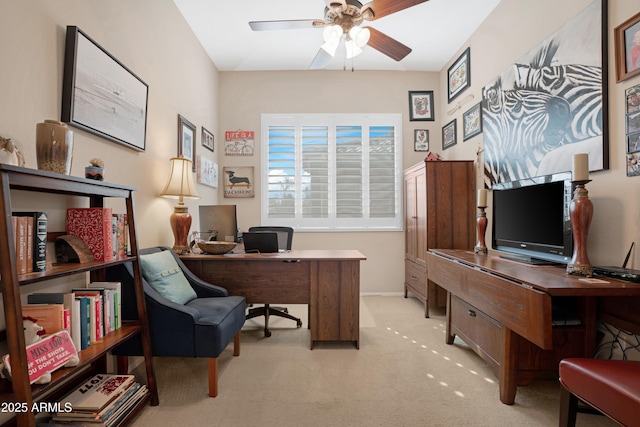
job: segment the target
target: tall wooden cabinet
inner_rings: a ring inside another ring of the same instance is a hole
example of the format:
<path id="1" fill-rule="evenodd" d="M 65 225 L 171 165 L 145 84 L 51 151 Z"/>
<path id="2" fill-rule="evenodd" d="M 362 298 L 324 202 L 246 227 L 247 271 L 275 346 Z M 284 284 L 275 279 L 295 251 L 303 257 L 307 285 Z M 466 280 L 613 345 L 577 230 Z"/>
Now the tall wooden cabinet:
<path id="1" fill-rule="evenodd" d="M 147 317 L 138 252 L 133 203 L 134 188 L 120 185 L 31 169 L 0 164 L 0 230 L 2 234 L 0 241 L 0 288 L 2 292 L 6 329 L 6 338 L 12 363 L 12 381 L 0 380 L 0 403 L 10 402 L 19 403 L 28 410 L 15 412 L 15 420 L 18 426 L 35 426 L 33 403 L 55 401 L 63 396 L 73 387 L 97 373 L 106 371 L 106 357 L 109 351 L 124 341 L 141 334 L 143 346 L 147 385 L 149 390 L 148 396 L 140 402 L 135 412 L 150 401 L 152 406 L 159 404 L 147 322 Z M 52 382 L 42 385 L 30 385 L 22 321 L 21 286 L 82 273 L 90 272 L 92 280 L 101 280 L 105 268 L 128 261 L 133 264 L 139 321 L 123 323 L 121 328 L 105 336 L 103 340 L 79 352 L 80 364 L 73 368 L 61 368 L 52 373 Z M 88 197 L 91 207 L 104 207 L 104 198 L 124 198 L 128 217 L 131 254 L 126 260 L 69 264 L 57 264 L 43 272 L 18 275 L 12 225 L 12 193 L 16 190 L 38 193 L 46 193 L 73 196 Z"/>
<path id="2" fill-rule="evenodd" d="M 425 304 L 425 317 L 429 317 L 429 306 L 446 306 L 446 291 L 427 279 L 426 251 L 433 248 L 450 249 L 472 249 L 475 243 L 475 197 L 474 166 L 473 161 L 424 161 L 408 168 L 404 172 L 405 280 L 404 284 L 405 298 L 409 292 Z"/>

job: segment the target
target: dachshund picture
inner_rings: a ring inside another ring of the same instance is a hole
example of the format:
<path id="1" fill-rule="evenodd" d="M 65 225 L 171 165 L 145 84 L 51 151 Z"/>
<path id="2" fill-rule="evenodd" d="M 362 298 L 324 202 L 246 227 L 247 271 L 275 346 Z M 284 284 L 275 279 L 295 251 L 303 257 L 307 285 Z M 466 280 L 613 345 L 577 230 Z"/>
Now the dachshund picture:
<path id="1" fill-rule="evenodd" d="M 232 166 L 232 167 L 223 167 L 224 187 L 224 197 L 237 198 L 251 198 L 255 197 L 253 181 L 254 179 L 254 166 Z"/>
<path id="2" fill-rule="evenodd" d="M 227 170 L 224 172 L 228 175 L 231 186 L 233 189 L 233 185 L 241 184 L 245 183 L 248 188 L 251 184 L 250 181 L 248 177 L 239 177 L 235 176 L 235 171 L 231 170 Z"/>

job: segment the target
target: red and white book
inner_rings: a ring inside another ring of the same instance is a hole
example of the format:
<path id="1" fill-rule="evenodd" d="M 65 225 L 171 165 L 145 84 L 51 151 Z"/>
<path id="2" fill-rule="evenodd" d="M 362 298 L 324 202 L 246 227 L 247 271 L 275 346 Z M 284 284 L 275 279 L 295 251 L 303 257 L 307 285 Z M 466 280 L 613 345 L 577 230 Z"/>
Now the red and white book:
<path id="1" fill-rule="evenodd" d="M 112 208 L 72 208 L 67 209 L 66 224 L 66 234 L 75 235 L 88 245 L 92 252 L 96 261 L 108 261 L 114 259 L 113 246 L 112 217 Z"/>

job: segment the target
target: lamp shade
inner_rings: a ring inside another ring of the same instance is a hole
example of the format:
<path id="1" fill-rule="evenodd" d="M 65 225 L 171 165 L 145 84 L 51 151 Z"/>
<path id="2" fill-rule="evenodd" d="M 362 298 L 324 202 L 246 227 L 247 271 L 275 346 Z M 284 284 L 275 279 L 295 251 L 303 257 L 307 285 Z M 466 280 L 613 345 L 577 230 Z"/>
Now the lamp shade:
<path id="1" fill-rule="evenodd" d="M 190 198 L 199 198 L 193 179 L 192 164 L 191 160 L 190 160 L 182 156 L 178 157 L 170 158 L 171 166 L 171 170 L 169 179 L 162 192 L 161 191 L 161 196 L 167 197 Z"/>

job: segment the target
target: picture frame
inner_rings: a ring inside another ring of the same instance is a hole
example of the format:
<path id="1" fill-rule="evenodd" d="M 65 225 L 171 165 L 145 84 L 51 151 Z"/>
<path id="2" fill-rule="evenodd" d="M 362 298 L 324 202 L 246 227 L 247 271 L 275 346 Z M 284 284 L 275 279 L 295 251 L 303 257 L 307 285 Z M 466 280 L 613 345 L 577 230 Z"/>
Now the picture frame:
<path id="1" fill-rule="evenodd" d="M 429 151 L 429 130 L 423 129 L 414 129 L 414 151 L 419 152 L 425 152 Z"/>
<path id="2" fill-rule="evenodd" d="M 192 168 L 193 172 L 196 172 L 196 146 L 195 142 L 196 138 L 196 126 L 194 125 L 183 116 L 179 114 L 178 117 L 178 156 L 183 156 L 192 161 Z"/>
<path id="3" fill-rule="evenodd" d="M 409 91 L 410 121 L 434 121 L 435 117 L 434 112 L 434 91 Z"/>
<path id="4" fill-rule="evenodd" d="M 481 101 L 463 113 L 463 142 L 473 137 L 482 133 L 482 114 Z"/>
<path id="5" fill-rule="evenodd" d="M 209 131 L 206 128 L 202 127 L 201 130 L 201 145 L 213 152 L 214 150 L 214 135 Z"/>
<path id="6" fill-rule="evenodd" d="M 614 29 L 616 69 L 617 83 L 626 80 L 640 74 L 640 12 L 625 21 Z"/>
<path id="7" fill-rule="evenodd" d="M 218 188 L 218 164 L 209 159 L 201 155 L 197 155 L 197 175 L 196 173 L 197 182 L 200 184 L 206 185 L 214 188 Z"/>
<path id="8" fill-rule="evenodd" d="M 457 119 L 453 119 L 453 120 L 442 127 L 442 149 L 445 150 L 457 144 Z"/>
<path id="9" fill-rule="evenodd" d="M 63 79 L 61 120 L 72 126 L 139 151 L 145 151 L 148 97 L 148 85 L 128 68 L 76 26 L 67 26 L 66 35 Z"/>
<path id="10" fill-rule="evenodd" d="M 447 81 L 448 85 L 448 100 L 449 104 L 453 100 L 468 88 L 469 88 L 471 82 L 470 59 L 470 47 L 468 47 L 456 60 L 449 68 L 447 73 L 448 79 Z"/>
<path id="11" fill-rule="evenodd" d="M 635 132 L 637 133 L 629 134 L 627 136 L 627 153 L 635 153 L 640 152 L 640 132 Z"/>
<path id="12" fill-rule="evenodd" d="M 224 166 L 223 171 L 224 197 L 227 198 L 251 198 L 255 197 L 254 188 L 254 166 Z"/>

